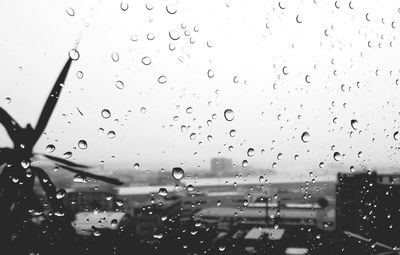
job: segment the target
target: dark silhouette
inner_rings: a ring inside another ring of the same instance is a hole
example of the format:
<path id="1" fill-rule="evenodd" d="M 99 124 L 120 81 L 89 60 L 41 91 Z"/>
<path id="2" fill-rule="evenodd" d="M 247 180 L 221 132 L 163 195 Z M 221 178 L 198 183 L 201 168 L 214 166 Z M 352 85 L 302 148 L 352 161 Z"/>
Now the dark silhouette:
<path id="1" fill-rule="evenodd" d="M 52 211 L 48 213 L 48 220 L 45 230 L 41 230 L 39 234 L 45 234 L 47 248 L 44 253 L 54 253 L 56 247 L 59 254 L 60 251 L 66 252 L 72 248 L 68 243 L 68 238 L 75 236 L 70 223 L 74 219 L 65 209 L 61 198 L 57 196 L 56 188 L 46 172 L 38 167 L 31 166 L 31 159 L 34 155 L 33 148 L 45 129 L 58 100 L 73 59 L 69 58 L 56 81 L 48 97 L 35 128 L 29 124 L 23 129 L 5 110 L 0 107 L 0 122 L 5 128 L 13 143 L 14 148 L 0 148 L 0 166 L 5 165 L 0 175 L 0 254 L 15 254 L 37 252 L 35 245 L 41 249 L 43 243 L 38 242 L 39 236 L 35 234 L 35 225 L 32 221 L 32 216 L 43 215 L 43 206 L 34 191 L 35 177 L 39 180 L 40 184 L 46 195 Z M 83 178 L 90 178 L 118 185 L 122 184 L 119 180 L 89 173 L 82 170 L 89 167 L 60 158 L 43 154 L 43 156 L 52 161 L 58 166 Z"/>

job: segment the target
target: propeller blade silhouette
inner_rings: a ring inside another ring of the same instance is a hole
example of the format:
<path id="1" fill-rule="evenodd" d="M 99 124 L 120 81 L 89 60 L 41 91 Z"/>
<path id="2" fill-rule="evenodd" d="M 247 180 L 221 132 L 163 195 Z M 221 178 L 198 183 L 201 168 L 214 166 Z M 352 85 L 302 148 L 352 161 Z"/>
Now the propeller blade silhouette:
<path id="1" fill-rule="evenodd" d="M 90 168 L 88 166 L 76 163 L 73 162 L 65 159 L 49 155 L 45 154 L 38 154 L 36 155 L 41 155 L 51 160 L 56 162 L 57 163 L 69 166 L 70 167 L 84 168 L 86 169 Z"/>
<path id="2" fill-rule="evenodd" d="M 57 103 L 69 70 L 72 62 L 72 59 L 69 57 L 54 85 L 50 93 L 44 106 L 36 126 L 34 132 L 31 142 L 32 146 L 35 144 L 42 134 L 46 127 L 48 123 L 50 117 Z"/>
<path id="3" fill-rule="evenodd" d="M 19 140 L 22 128 L 19 125 L 1 106 L 0 108 L 0 123 L 3 125 L 14 144 L 14 146 L 17 146 L 18 144 L 18 140 Z"/>
<path id="4" fill-rule="evenodd" d="M 89 177 L 93 179 L 99 180 L 105 182 L 116 185 L 121 185 L 124 183 L 117 179 L 109 177 L 101 176 L 83 171 L 82 170 L 74 169 L 74 168 L 63 165 L 56 164 L 60 167 L 73 173 L 81 175 L 83 177 Z"/>

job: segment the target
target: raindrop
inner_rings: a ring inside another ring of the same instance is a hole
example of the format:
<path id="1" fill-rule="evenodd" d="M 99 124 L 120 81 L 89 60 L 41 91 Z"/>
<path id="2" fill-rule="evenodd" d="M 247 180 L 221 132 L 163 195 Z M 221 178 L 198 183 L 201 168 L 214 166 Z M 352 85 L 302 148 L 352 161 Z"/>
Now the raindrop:
<path id="1" fill-rule="evenodd" d="M 111 221 L 111 225 L 112 227 L 116 227 L 118 223 L 118 220 L 116 219 L 112 219 Z"/>
<path id="2" fill-rule="evenodd" d="M 80 55 L 77 49 L 71 49 L 69 52 L 69 57 L 73 60 L 75 61 L 79 59 Z"/>
<path id="3" fill-rule="evenodd" d="M 184 170 L 182 168 L 178 167 L 174 167 L 172 170 L 172 175 L 175 180 L 179 180 L 183 178 L 184 174 Z"/>
<path id="4" fill-rule="evenodd" d="M 22 160 L 21 162 L 21 166 L 25 169 L 29 168 L 29 167 L 31 164 L 30 160 Z"/>
<path id="5" fill-rule="evenodd" d="M 69 7 L 66 9 L 67 14 L 72 17 L 75 15 L 75 10 L 73 8 Z"/>
<path id="6" fill-rule="evenodd" d="M 109 110 L 107 109 L 103 109 L 101 113 L 101 116 L 105 119 L 107 119 L 111 117 L 111 114 Z"/>
<path id="7" fill-rule="evenodd" d="M 77 183 L 87 183 L 87 181 L 85 177 L 79 174 L 76 174 L 73 179 L 74 182 Z"/>
<path id="8" fill-rule="evenodd" d="M 71 158 L 72 156 L 72 152 L 68 151 L 69 152 L 65 152 L 63 155 L 63 157 L 67 159 L 67 158 Z"/>
<path id="9" fill-rule="evenodd" d="M 107 135 L 110 139 L 115 138 L 116 134 L 114 131 L 109 131 Z"/>
<path id="10" fill-rule="evenodd" d="M 189 184 L 187 187 L 188 192 L 189 191 L 193 191 L 194 189 L 193 185 Z"/>
<path id="11" fill-rule="evenodd" d="M 234 118 L 234 112 L 230 109 L 226 109 L 224 112 L 224 116 L 227 121 L 232 121 Z"/>
<path id="12" fill-rule="evenodd" d="M 232 129 L 229 133 L 229 134 L 231 137 L 235 137 L 236 133 L 236 130 Z"/>
<path id="13" fill-rule="evenodd" d="M 163 84 L 167 82 L 167 80 L 166 76 L 162 75 L 160 77 L 159 75 L 158 82 L 161 84 Z"/>
<path id="14" fill-rule="evenodd" d="M 249 148 L 247 151 L 247 155 L 250 157 L 254 156 L 254 149 L 253 148 Z"/>
<path id="15" fill-rule="evenodd" d="M 310 138 L 311 138 L 309 133 L 306 131 L 307 132 L 303 132 L 301 136 L 301 140 L 305 143 L 309 142 Z"/>
<path id="16" fill-rule="evenodd" d="M 116 80 L 115 85 L 118 89 L 123 89 L 125 85 L 124 84 L 122 81 L 117 81 Z"/>
<path id="17" fill-rule="evenodd" d="M 286 66 L 285 65 L 282 69 L 282 71 L 284 75 L 288 75 L 288 67 Z"/>
<path id="18" fill-rule="evenodd" d="M 196 138 L 196 134 L 195 133 L 191 133 L 190 136 L 190 140 L 194 140 Z"/>
<path id="19" fill-rule="evenodd" d="M 46 146 L 46 150 L 49 154 L 50 153 L 54 152 L 55 148 L 56 147 L 52 144 L 50 144 Z"/>
<path id="20" fill-rule="evenodd" d="M 320 162 L 319 165 L 320 168 L 323 168 L 324 166 L 324 162 Z"/>
<path id="21" fill-rule="evenodd" d="M 127 2 L 123 1 L 122 3 L 121 1 L 120 7 L 122 11 L 124 11 L 128 10 L 129 6 L 129 4 Z"/>
<path id="22" fill-rule="evenodd" d="M 278 160 L 282 159 L 283 155 L 282 153 L 278 153 L 277 158 Z"/>
<path id="23" fill-rule="evenodd" d="M 147 35 L 147 39 L 151 41 L 155 39 L 155 35 L 152 33 L 148 33 Z"/>
<path id="24" fill-rule="evenodd" d="M 117 206 L 121 207 L 122 205 L 123 207 L 124 203 L 121 199 L 116 199 L 116 201 L 115 201 Z"/>
<path id="25" fill-rule="evenodd" d="M 180 37 L 179 32 L 176 30 L 173 30 L 169 31 L 169 37 L 173 40 L 178 40 Z"/>
<path id="26" fill-rule="evenodd" d="M 211 41 L 207 41 L 207 47 L 212 48 L 213 47 L 213 43 Z"/>
<path id="27" fill-rule="evenodd" d="M 114 62 L 118 62 L 119 60 L 119 54 L 117 52 L 113 52 L 111 55 L 111 57 Z"/>
<path id="28" fill-rule="evenodd" d="M 396 141 L 397 140 L 400 138 L 399 131 L 395 131 L 393 135 L 393 137 Z"/>
<path id="29" fill-rule="evenodd" d="M 207 74 L 209 78 L 213 78 L 214 76 L 214 71 L 211 69 L 210 68 L 207 72 Z"/>
<path id="30" fill-rule="evenodd" d="M 145 114 L 147 110 L 145 107 L 141 107 L 140 112 L 141 114 Z"/>
<path id="31" fill-rule="evenodd" d="M 239 81 L 239 80 L 238 76 L 234 76 L 233 81 L 234 83 L 238 83 Z"/>
<path id="32" fill-rule="evenodd" d="M 193 108 L 192 107 L 188 107 L 186 110 L 187 115 L 188 114 L 191 114 L 193 112 Z"/>
<path id="33" fill-rule="evenodd" d="M 219 200 L 217 200 L 216 204 L 217 206 L 221 206 L 221 201 Z"/>
<path id="34" fill-rule="evenodd" d="M 65 189 L 62 188 L 58 190 L 56 194 L 56 198 L 58 199 L 61 199 L 65 197 L 66 193 L 67 193 Z"/>
<path id="35" fill-rule="evenodd" d="M 134 169 L 137 169 L 135 170 L 139 169 L 140 166 L 139 163 L 135 163 L 134 165 Z"/>
<path id="36" fill-rule="evenodd" d="M 356 119 L 352 119 L 350 125 L 351 123 L 351 127 L 355 130 L 359 129 L 358 128 L 358 121 Z"/>
<path id="37" fill-rule="evenodd" d="M 170 14 L 175 14 L 177 11 L 176 7 L 173 5 L 171 4 L 166 6 L 166 11 Z"/>
<path id="38" fill-rule="evenodd" d="M 158 195 L 159 194 L 161 196 L 167 196 L 168 194 L 167 189 L 165 188 L 160 188 L 159 191 Z"/>
<path id="39" fill-rule="evenodd" d="M 151 60 L 150 57 L 146 56 L 142 58 L 141 62 L 145 65 L 150 65 L 151 64 Z"/>
<path id="40" fill-rule="evenodd" d="M 248 166 L 248 161 L 247 160 L 243 160 L 242 163 L 242 167 L 245 168 Z"/>
<path id="41" fill-rule="evenodd" d="M 86 149 L 87 147 L 87 142 L 84 140 L 80 140 L 78 143 L 78 147 L 81 149 Z"/>
<path id="42" fill-rule="evenodd" d="M 77 71 L 76 75 L 78 79 L 82 79 L 84 75 L 82 71 Z"/>
<path id="43" fill-rule="evenodd" d="M 342 156 L 339 152 L 335 152 L 333 155 L 334 160 L 336 161 L 340 161 L 342 157 Z"/>

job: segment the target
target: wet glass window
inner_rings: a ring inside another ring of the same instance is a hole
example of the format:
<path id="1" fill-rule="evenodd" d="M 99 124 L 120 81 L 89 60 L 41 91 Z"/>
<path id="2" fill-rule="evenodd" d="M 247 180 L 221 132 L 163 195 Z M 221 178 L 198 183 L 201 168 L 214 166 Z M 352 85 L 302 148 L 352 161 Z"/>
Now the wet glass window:
<path id="1" fill-rule="evenodd" d="M 324 0 L 280 1 L 131 1 L 2 1 L 0 20 L 0 254 L 134 254 L 154 255 L 175 254 L 400 254 L 400 167 L 399 163 L 400 137 L 400 66 L 399 53 L 400 5 L 399 1 L 328 1 Z"/>

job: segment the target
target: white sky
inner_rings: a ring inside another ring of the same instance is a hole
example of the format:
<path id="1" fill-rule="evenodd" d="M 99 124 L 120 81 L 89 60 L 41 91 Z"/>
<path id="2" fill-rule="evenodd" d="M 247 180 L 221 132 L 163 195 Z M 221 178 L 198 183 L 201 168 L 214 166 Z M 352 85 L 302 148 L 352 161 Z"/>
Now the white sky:
<path id="1" fill-rule="evenodd" d="M 346 171 L 350 165 L 359 166 L 397 167 L 399 141 L 393 140 L 393 133 L 399 129 L 399 87 L 395 82 L 400 76 L 399 54 L 400 4 L 396 1 L 352 1 L 350 10 L 348 1 L 337 1 L 339 9 L 335 8 L 334 1 L 282 1 L 280 9 L 277 1 L 127 1 L 129 9 L 122 12 L 119 1 L 0 1 L 0 8 L 0 85 L 0 105 L 12 114 L 20 124 L 35 123 L 46 98 L 76 39 L 82 34 L 79 46 L 80 59 L 74 62 L 60 100 L 44 135 L 34 150 L 44 153 L 47 143 L 56 145 L 53 155 L 60 156 L 67 151 L 73 151 L 73 160 L 97 165 L 103 159 L 106 167 L 131 167 L 137 162 L 144 168 L 161 169 L 181 164 L 185 168 L 207 168 L 211 157 L 222 156 L 233 158 L 235 163 L 247 159 L 251 165 L 269 169 L 274 161 L 278 162 L 277 171 L 307 171 L 318 167 L 319 161 Z M 228 107 L 235 112 L 235 119 L 228 123 L 222 114 Z M 350 138 L 350 119 L 358 119 L 359 129 Z M 304 144 L 299 138 L 304 131 L 311 133 L 311 140 Z M 168 34 L 171 29 L 180 33 L 180 40 L 172 41 Z M 82 138 L 89 144 L 86 150 L 74 149 Z M 11 145 L 5 132 L 0 132 L 0 138 L 4 146 Z M 333 158 L 334 150 L 347 155 L 336 163 Z M 108 119 L 102 119 L 101 109 L 109 109 L 113 115 Z M 118 79 L 124 82 L 125 88 L 120 90 L 113 86 Z M 246 152 L 250 146 L 256 150 L 255 156 L 248 158 Z M 147 55 L 153 61 L 147 66 L 142 64 L 141 59 Z M 169 14 L 166 10 L 166 5 L 175 6 L 177 13 Z M 168 77 L 164 85 L 157 82 L 160 75 Z M 119 61 L 113 62 L 110 55 L 118 51 Z M 109 130 L 117 132 L 114 139 L 106 138 Z M 206 75 L 209 68 L 216 74 L 212 79 Z M 191 126 L 190 130 L 181 133 L 181 125 Z M 65 10 L 74 8 L 75 15 L 70 17 Z M 76 71 L 84 72 L 83 80 L 77 78 Z M 212 114 L 217 114 L 210 127 L 206 121 L 212 118 Z M 228 133 L 231 129 L 238 131 L 233 139 Z M 155 36 L 154 41 L 146 39 L 149 32 Z M 177 47 L 174 51 L 168 50 L 171 42 Z M 197 134 L 193 142 L 189 137 L 193 131 Z M 305 75 L 310 75 L 310 84 L 305 83 Z M 194 108 L 191 114 L 186 113 L 187 106 Z M 106 133 L 99 135 L 98 128 L 104 128 Z M 277 153 L 283 153 L 283 159 L 277 160 Z M 146 9 L 146 3 L 152 4 L 153 10 Z M 281 71 L 287 65 L 288 76 Z M 140 113 L 141 107 L 148 109 L 145 114 Z M 232 81 L 236 75 L 239 79 L 238 84 Z M 209 134 L 214 138 L 211 142 L 206 139 Z M 212 42 L 213 48 L 207 47 L 207 41 Z M 302 24 L 295 22 L 297 14 Z M 173 121 L 173 116 L 180 116 L 178 121 Z M 134 34 L 139 41 L 130 40 Z M 80 117 L 76 107 L 85 115 Z M 11 103 L 5 102 L 7 97 L 11 98 Z M 227 150 L 230 145 L 234 147 L 233 151 Z M 364 157 L 358 158 L 359 150 Z M 184 35 L 185 30 L 189 31 L 189 36 Z M 297 153 L 300 159 L 293 160 Z"/>

